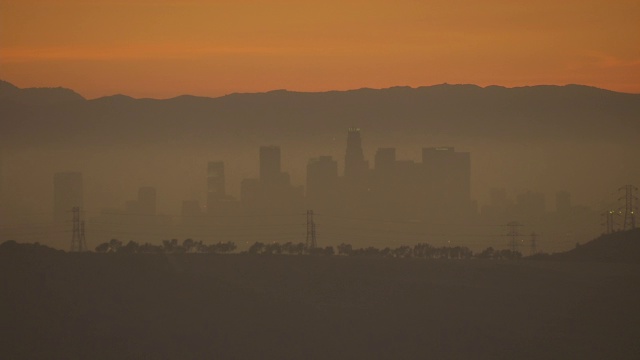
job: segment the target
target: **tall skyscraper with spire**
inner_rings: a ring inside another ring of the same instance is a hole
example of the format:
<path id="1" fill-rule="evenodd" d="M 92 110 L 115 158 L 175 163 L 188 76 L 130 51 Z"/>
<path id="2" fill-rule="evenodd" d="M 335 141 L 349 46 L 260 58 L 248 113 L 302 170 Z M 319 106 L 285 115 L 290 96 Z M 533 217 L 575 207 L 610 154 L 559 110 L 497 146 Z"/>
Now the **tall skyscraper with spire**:
<path id="1" fill-rule="evenodd" d="M 346 154 L 345 155 L 345 166 L 344 175 L 346 179 L 356 179 L 360 180 L 364 178 L 368 169 L 368 164 L 364 159 L 364 157 L 360 133 L 360 128 L 349 128 L 348 130 Z"/>

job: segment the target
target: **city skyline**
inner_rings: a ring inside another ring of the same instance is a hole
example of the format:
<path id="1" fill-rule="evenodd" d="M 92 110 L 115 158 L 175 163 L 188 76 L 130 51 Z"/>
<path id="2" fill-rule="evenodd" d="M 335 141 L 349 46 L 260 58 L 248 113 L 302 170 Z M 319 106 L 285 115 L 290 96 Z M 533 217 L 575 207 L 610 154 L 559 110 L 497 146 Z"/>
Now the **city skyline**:
<path id="1" fill-rule="evenodd" d="M 349 236 L 335 220 L 343 218 L 397 223 L 403 227 L 391 231 L 397 239 L 390 235 L 385 242 L 376 237 L 369 240 L 356 236 L 352 243 L 363 246 L 370 243 L 396 245 L 410 240 L 405 236 L 423 234 L 429 242 L 440 244 L 461 244 L 477 249 L 488 244 L 501 249 L 499 229 L 519 220 L 527 224 L 525 228 L 548 234 L 549 238 L 541 242 L 543 248 L 556 250 L 566 248 L 572 241 L 559 238 L 557 233 L 580 227 L 585 234 L 597 233 L 601 227 L 599 221 L 602 209 L 591 209 L 575 204 L 569 191 L 559 189 L 552 197 L 536 191 L 528 191 L 509 196 L 504 188 L 489 188 L 489 202 L 480 206 L 471 196 L 471 153 L 457 152 L 454 147 L 423 147 L 420 161 L 397 159 L 395 148 L 377 148 L 372 167 L 363 155 L 360 128 L 349 128 L 345 140 L 343 170 L 339 171 L 338 162 L 327 154 L 308 159 L 306 183 L 302 186 L 292 183 L 281 158 L 281 148 L 276 145 L 263 145 L 258 148 L 258 177 L 242 179 L 239 196 L 230 195 L 226 190 L 225 161 L 212 159 L 206 163 L 206 201 L 184 199 L 179 211 L 156 212 L 157 188 L 147 186 L 139 187 L 136 200 L 127 200 L 120 209 L 104 208 L 98 212 L 90 210 L 87 214 L 89 232 L 94 231 L 93 240 L 122 237 L 157 242 L 160 235 L 200 239 L 206 242 L 234 240 L 234 234 L 225 235 L 224 231 L 238 227 L 291 226 L 268 218 L 275 215 L 299 217 L 306 211 L 316 211 L 321 231 L 318 237 L 320 245 L 336 246 Z M 82 207 L 82 174 L 77 172 L 54 174 L 54 194 L 55 224 L 69 223 L 70 207 Z M 278 241 L 278 235 L 259 227 L 243 235 Z M 624 227 L 607 217 L 606 233 Z M 405 225 L 414 231 L 403 235 Z M 472 239 L 476 236 L 486 237 L 486 241 Z M 459 233 L 459 229 L 469 229 L 467 234 Z M 450 228 L 451 224 L 457 224 L 457 231 Z M 63 208 L 60 203 L 68 204 L 69 209 Z"/>
<path id="2" fill-rule="evenodd" d="M 4 340 L 0 358 L 341 359 L 636 359 L 639 353 L 640 249 L 640 0 L 324 0 L 0 0 L 0 319 Z"/>

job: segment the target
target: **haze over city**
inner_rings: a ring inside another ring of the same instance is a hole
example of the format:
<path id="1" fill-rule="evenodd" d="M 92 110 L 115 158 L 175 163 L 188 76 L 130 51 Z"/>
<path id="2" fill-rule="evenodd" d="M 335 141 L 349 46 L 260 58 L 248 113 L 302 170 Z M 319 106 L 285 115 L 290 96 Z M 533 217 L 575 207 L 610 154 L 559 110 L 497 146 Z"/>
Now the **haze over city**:
<path id="1" fill-rule="evenodd" d="M 623 0 L 455 1 L 169 0 L 0 0 L 0 324 L 7 343 L 0 348 L 0 358 L 353 359 L 549 359 L 635 359 L 639 353 L 640 293 L 640 166 L 640 2 Z"/>

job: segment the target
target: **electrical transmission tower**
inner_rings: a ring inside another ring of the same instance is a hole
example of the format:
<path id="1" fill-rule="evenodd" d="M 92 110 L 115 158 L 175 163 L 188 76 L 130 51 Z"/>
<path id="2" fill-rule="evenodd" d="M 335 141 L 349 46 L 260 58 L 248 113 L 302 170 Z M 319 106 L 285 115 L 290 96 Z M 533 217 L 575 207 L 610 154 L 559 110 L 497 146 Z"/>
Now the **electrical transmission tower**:
<path id="1" fill-rule="evenodd" d="M 83 219 L 80 224 L 80 234 L 79 251 L 81 252 L 89 250 L 87 248 L 85 234 L 85 222 Z"/>
<path id="2" fill-rule="evenodd" d="M 530 236 L 531 238 L 531 250 L 530 248 L 531 254 L 529 255 L 535 255 L 537 252 L 537 242 L 538 234 L 534 232 L 532 232 Z"/>
<path id="3" fill-rule="evenodd" d="M 605 212 L 601 215 L 605 217 L 605 222 L 601 224 L 606 227 L 606 234 L 610 234 L 614 232 L 617 224 L 614 217 L 615 216 L 619 214 L 614 210 L 609 210 Z"/>
<path id="4" fill-rule="evenodd" d="M 638 209 L 637 205 L 638 199 L 636 195 L 638 191 L 638 188 L 632 185 L 626 185 L 618 189 L 619 192 L 624 190 L 624 195 L 618 199 L 620 200 L 624 200 L 625 204 L 624 221 L 623 226 L 623 230 L 628 230 L 635 229 L 636 225 L 635 216 Z"/>
<path id="5" fill-rule="evenodd" d="M 506 225 L 509 229 L 507 236 L 511 237 L 510 238 L 510 247 L 512 252 L 516 252 L 518 246 L 517 239 L 520 235 L 518 228 L 524 226 L 516 221 L 512 221 Z"/>
<path id="6" fill-rule="evenodd" d="M 85 226 L 85 222 L 80 220 L 80 207 L 72 207 L 72 235 L 70 251 L 73 252 L 79 252 L 86 251 Z"/>
<path id="7" fill-rule="evenodd" d="M 317 248 L 316 235 L 316 228 L 313 216 L 314 215 L 313 210 L 307 210 L 306 234 L 306 243 L 305 243 L 307 251 Z"/>

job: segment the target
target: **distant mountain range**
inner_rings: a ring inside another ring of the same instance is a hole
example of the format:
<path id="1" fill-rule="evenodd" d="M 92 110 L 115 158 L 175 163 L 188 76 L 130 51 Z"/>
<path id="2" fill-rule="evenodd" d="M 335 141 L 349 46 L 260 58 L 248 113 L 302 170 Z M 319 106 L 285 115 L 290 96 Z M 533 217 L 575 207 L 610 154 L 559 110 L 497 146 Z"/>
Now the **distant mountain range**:
<path id="1" fill-rule="evenodd" d="M 0 140 L 6 144 L 21 145 L 59 143 L 164 143 L 168 141 L 205 142 L 230 137 L 253 137 L 266 136 L 288 138 L 294 137 L 300 141 L 322 135 L 341 135 L 350 126 L 362 127 L 371 133 L 403 135 L 421 133 L 451 137 L 476 137 L 499 141 L 526 139 L 555 139 L 635 141 L 640 137 L 640 94 L 621 93 L 580 85 L 507 88 L 498 86 L 454 85 L 445 84 L 415 88 L 401 87 L 308 93 L 279 90 L 263 93 L 233 94 L 216 98 L 181 96 L 165 100 L 139 99 L 118 95 L 88 100 L 72 90 L 63 88 L 33 88 L 21 89 L 5 81 L 0 81 Z"/>

